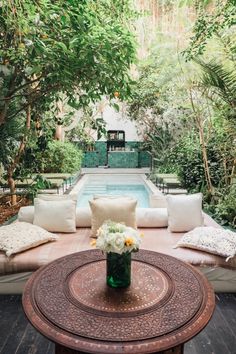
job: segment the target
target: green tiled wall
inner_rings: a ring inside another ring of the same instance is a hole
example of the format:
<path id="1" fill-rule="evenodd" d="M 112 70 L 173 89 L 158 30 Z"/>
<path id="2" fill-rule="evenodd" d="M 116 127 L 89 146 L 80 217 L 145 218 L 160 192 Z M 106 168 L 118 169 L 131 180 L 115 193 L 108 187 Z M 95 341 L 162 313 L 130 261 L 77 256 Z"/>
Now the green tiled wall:
<path id="1" fill-rule="evenodd" d="M 84 152 L 84 159 L 83 157 L 82 167 L 98 167 L 99 165 L 99 153 L 98 155 L 97 151 L 87 151 L 89 152 Z"/>
<path id="2" fill-rule="evenodd" d="M 107 151 L 107 146 L 106 142 L 101 142 L 99 141 L 95 143 L 95 148 L 98 153 L 99 157 L 98 160 L 99 158 L 99 166 L 104 166 L 107 162 L 107 157 L 106 153 Z"/>
<path id="3" fill-rule="evenodd" d="M 151 155 L 146 151 L 140 151 L 139 154 L 139 166 L 142 167 L 151 167 Z"/>
<path id="4" fill-rule="evenodd" d="M 110 168 L 137 168 L 138 166 L 138 152 L 136 151 L 124 152 L 126 151 L 117 151 L 115 152 L 109 152 L 108 155 L 108 164 Z"/>
<path id="5" fill-rule="evenodd" d="M 125 146 L 131 148 L 129 149 L 134 149 L 138 150 L 139 148 L 140 143 L 139 142 L 131 141 L 127 141 L 126 143 L 125 141 Z"/>
<path id="6" fill-rule="evenodd" d="M 133 141 L 129 141 L 125 143 L 126 148 L 131 150 L 135 149 L 135 151 L 123 151 L 109 152 L 109 158 L 107 162 L 107 143 L 102 141 L 97 141 L 95 144 L 95 151 L 84 152 L 84 156 L 82 164 L 82 167 L 90 167 L 105 166 L 108 162 L 108 166 L 112 168 L 126 168 L 147 167 L 151 167 L 151 158 L 149 154 L 145 151 L 139 151 L 140 143 Z"/>

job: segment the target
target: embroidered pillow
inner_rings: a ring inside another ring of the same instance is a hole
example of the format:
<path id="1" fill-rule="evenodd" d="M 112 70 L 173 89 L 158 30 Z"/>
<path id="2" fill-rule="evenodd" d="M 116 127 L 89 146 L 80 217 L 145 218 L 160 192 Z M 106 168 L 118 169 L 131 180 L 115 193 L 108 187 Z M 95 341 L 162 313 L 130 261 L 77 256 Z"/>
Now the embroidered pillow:
<path id="1" fill-rule="evenodd" d="M 225 257 L 227 257 L 226 260 L 227 261 L 236 255 L 236 233 L 229 230 L 219 228 L 211 227 L 198 227 L 193 230 L 183 235 L 183 236 L 174 248 L 183 247 L 191 248 L 211 253 Z"/>
<path id="2" fill-rule="evenodd" d="M 12 224 L 0 227 L 0 250 L 4 251 L 7 256 L 18 253 L 37 246 L 50 241 L 54 241 L 58 239 L 58 236 L 48 232 L 40 227 L 24 222 L 17 222 Z"/>

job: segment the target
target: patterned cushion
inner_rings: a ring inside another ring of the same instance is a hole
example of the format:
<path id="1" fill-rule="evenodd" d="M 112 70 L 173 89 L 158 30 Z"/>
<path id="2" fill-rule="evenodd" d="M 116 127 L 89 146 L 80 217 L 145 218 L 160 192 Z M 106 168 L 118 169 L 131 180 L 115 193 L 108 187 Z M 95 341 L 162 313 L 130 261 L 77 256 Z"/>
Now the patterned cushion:
<path id="1" fill-rule="evenodd" d="M 181 239 L 174 248 L 183 247 L 191 248 L 204 251 L 222 256 L 227 257 L 226 261 L 232 258 L 236 255 L 236 233 L 229 230 L 219 228 L 209 227 L 196 227 L 195 229 L 183 235 Z"/>
<path id="2" fill-rule="evenodd" d="M 40 227 L 35 225 L 30 224 L 25 222 L 17 222 L 12 224 L 5 226 L 0 227 L 0 250 L 6 252 L 6 255 L 9 256 L 37 246 L 50 241 L 54 241 L 58 239 L 58 236 L 48 232 Z"/>

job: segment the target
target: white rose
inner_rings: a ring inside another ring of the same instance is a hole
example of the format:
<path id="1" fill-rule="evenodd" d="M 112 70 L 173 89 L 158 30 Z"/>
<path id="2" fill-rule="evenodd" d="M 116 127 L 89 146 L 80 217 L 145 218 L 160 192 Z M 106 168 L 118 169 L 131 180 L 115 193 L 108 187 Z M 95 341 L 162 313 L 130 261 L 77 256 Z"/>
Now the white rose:
<path id="1" fill-rule="evenodd" d="M 121 251 L 124 247 L 124 239 L 125 241 L 124 235 L 120 234 L 119 233 L 115 239 L 115 246 L 117 249 L 117 250 Z"/>

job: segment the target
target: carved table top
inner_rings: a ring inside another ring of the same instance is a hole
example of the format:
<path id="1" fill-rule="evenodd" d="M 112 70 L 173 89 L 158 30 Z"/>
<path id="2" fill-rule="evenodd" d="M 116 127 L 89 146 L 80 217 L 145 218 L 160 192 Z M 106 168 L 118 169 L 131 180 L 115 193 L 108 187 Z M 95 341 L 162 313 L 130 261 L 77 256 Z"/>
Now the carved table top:
<path id="1" fill-rule="evenodd" d="M 142 250 L 132 255 L 132 265 L 131 286 L 126 289 L 111 289 L 106 284 L 106 260 L 101 251 L 95 250 L 77 253 L 61 258 L 40 269 L 31 277 L 26 286 L 23 296 L 23 304 L 26 315 L 34 327 L 51 340 L 63 346 L 83 352 L 98 353 L 112 353 L 116 352 L 135 353 L 152 353 L 164 350 L 186 342 L 202 330 L 210 319 L 213 312 L 215 303 L 213 291 L 206 278 L 192 267 L 172 257 L 155 252 Z"/>

